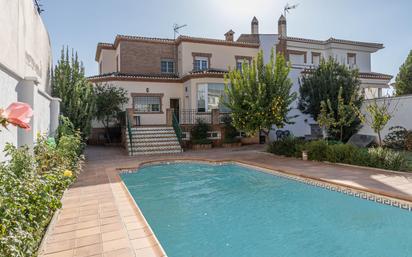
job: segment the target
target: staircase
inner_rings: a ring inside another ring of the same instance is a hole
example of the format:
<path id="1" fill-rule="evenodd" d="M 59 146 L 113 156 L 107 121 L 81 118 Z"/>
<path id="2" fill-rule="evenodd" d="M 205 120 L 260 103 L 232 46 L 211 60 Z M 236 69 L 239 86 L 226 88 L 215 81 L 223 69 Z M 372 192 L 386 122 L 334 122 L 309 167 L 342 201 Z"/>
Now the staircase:
<path id="1" fill-rule="evenodd" d="M 128 150 L 128 155 L 139 155 L 162 154 L 169 154 L 180 153 L 183 151 L 181 147 L 173 127 L 134 127 L 130 129 L 130 132 L 126 130 L 126 146 Z M 130 136 L 131 138 L 131 144 L 130 141 Z"/>

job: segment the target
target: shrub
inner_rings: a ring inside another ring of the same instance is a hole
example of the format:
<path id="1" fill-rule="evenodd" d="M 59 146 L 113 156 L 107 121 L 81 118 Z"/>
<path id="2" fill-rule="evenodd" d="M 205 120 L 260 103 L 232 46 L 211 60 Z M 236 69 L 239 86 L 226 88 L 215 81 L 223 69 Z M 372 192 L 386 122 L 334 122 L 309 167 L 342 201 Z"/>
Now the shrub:
<path id="1" fill-rule="evenodd" d="M 385 146 L 395 149 L 399 150 L 403 150 L 405 149 L 406 139 L 409 133 L 408 132 L 404 127 L 399 126 L 389 127 L 390 134 L 389 132 L 385 137 L 383 141 Z"/>
<path id="2" fill-rule="evenodd" d="M 353 158 L 356 153 L 357 155 L 358 148 L 355 146 L 348 144 L 333 144 L 335 145 L 330 145 L 328 146 L 328 150 L 326 152 L 326 158 L 329 162 L 340 163 L 352 163 Z"/>
<path id="3" fill-rule="evenodd" d="M 368 151 L 370 158 L 370 166 L 380 168 L 392 170 L 401 170 L 405 168 L 406 166 L 406 160 L 403 154 L 389 149 L 387 148 L 378 147 L 374 148 L 370 148 Z"/>
<path id="4" fill-rule="evenodd" d="M 193 144 L 210 144 L 211 142 L 211 140 L 207 139 L 208 135 L 208 131 L 210 131 L 210 127 L 209 124 L 208 124 L 201 119 L 198 119 L 195 126 L 192 128 L 191 133 L 191 139 Z"/>
<path id="5" fill-rule="evenodd" d="M 267 151 L 278 155 L 283 155 L 289 157 L 300 157 L 301 155 L 302 149 L 304 142 L 304 140 L 295 137 L 289 136 L 273 142 L 269 145 Z"/>
<path id="6" fill-rule="evenodd" d="M 412 151 L 412 132 L 409 132 L 406 137 L 405 142 L 405 149 L 408 151 Z"/>
<path id="7" fill-rule="evenodd" d="M 9 143 L 5 148 L 5 152 L 11 161 L 0 163 L 0 233 L 0 256 L 35 256 L 44 232 L 55 210 L 61 207 L 60 199 L 65 189 L 73 182 L 80 167 L 80 158 L 78 154 L 81 150 L 81 138 L 79 132 L 68 136 L 62 133 L 57 144 L 51 139 L 39 136 L 32 153 L 27 147 L 17 148 Z"/>
<path id="8" fill-rule="evenodd" d="M 326 161 L 327 159 L 328 145 L 326 141 L 322 140 L 317 140 L 319 141 L 313 141 L 309 142 L 304 146 L 304 150 L 308 151 L 308 158 L 309 160 Z"/>

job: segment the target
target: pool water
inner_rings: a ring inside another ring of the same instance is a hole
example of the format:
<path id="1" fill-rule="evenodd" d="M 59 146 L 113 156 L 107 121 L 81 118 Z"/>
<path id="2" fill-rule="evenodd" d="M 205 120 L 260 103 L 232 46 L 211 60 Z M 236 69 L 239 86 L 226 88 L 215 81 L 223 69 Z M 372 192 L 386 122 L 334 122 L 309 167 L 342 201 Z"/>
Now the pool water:
<path id="1" fill-rule="evenodd" d="M 320 188 L 241 166 L 229 164 L 213 165 L 190 163 L 175 163 L 142 167 L 137 173 L 123 174 L 122 178 L 169 257 L 285 257 L 294 256 L 317 257 L 338 257 L 361 256 L 381 257 L 412 256 L 412 212 Z"/>

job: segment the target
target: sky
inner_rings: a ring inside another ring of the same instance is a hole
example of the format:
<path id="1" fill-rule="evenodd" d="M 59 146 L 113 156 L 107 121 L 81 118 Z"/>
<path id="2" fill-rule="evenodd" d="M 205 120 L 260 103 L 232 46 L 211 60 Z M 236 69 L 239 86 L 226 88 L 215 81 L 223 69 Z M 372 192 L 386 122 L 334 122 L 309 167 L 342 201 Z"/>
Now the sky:
<path id="1" fill-rule="evenodd" d="M 385 48 L 372 55 L 372 71 L 384 73 L 396 76 L 401 65 L 412 48 L 412 0 L 328 0 L 192 0 L 72 0 L 68 1 L 58 0 L 40 0 L 44 10 L 42 16 L 50 35 L 53 51 L 54 63 L 59 59 L 62 46 L 68 46 L 78 52 L 80 58 L 83 62 L 88 76 L 96 75 L 98 71 L 98 64 L 94 61 L 97 42 L 104 42 L 113 43 L 117 34 L 144 36 L 150 37 L 173 38 L 173 24 L 188 25 L 181 30 L 181 34 L 191 36 L 224 39 L 224 33 L 231 29 L 235 31 L 235 38 L 244 33 L 250 33 L 250 23 L 254 15 L 259 21 L 259 27 L 260 33 L 277 34 L 277 21 L 287 3 L 300 5 L 287 15 L 288 36 L 325 40 L 331 37 L 349 40 L 383 43 Z"/>

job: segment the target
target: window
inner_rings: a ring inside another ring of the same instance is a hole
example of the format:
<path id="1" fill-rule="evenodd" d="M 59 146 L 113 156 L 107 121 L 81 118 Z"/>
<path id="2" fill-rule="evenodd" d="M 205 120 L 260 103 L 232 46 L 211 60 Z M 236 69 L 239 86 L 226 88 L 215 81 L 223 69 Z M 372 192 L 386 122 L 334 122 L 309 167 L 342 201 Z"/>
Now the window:
<path id="1" fill-rule="evenodd" d="M 220 139 L 221 137 L 221 133 L 218 131 L 209 131 L 211 132 L 207 132 L 207 139 Z"/>
<path id="2" fill-rule="evenodd" d="M 236 65 L 236 69 L 240 71 L 242 70 L 243 61 L 241 60 L 237 60 Z"/>
<path id="3" fill-rule="evenodd" d="M 349 66 L 353 66 L 356 65 L 356 54 L 354 53 L 348 53 L 347 56 L 347 63 Z"/>
<path id="4" fill-rule="evenodd" d="M 172 60 L 162 60 L 161 63 L 161 73 L 174 73 L 174 61 Z"/>
<path id="5" fill-rule="evenodd" d="M 303 51 L 292 50 L 288 50 L 287 55 L 288 56 L 288 60 L 292 65 L 294 64 L 299 65 L 303 65 L 307 63 L 307 52 Z"/>
<path id="6" fill-rule="evenodd" d="M 140 112 L 161 112 L 161 96 L 147 96 L 141 95 L 143 96 L 134 96 L 133 99 L 133 104 L 135 111 Z"/>
<path id="7" fill-rule="evenodd" d="M 102 74 L 102 61 L 100 61 L 99 66 L 99 73 Z"/>
<path id="8" fill-rule="evenodd" d="M 312 52 L 312 64 L 316 66 L 320 64 L 320 53 Z"/>
<path id="9" fill-rule="evenodd" d="M 208 69 L 209 66 L 208 61 L 208 57 L 195 57 L 194 64 L 194 69 L 195 71 L 199 71 Z"/>
<path id="10" fill-rule="evenodd" d="M 119 55 L 117 55 L 116 58 L 116 72 L 119 72 Z"/>
<path id="11" fill-rule="evenodd" d="M 242 70 L 242 66 L 244 62 L 245 63 L 248 65 L 251 65 L 252 57 L 246 56 L 235 56 L 236 62 L 236 69 L 240 71 Z"/>
<path id="12" fill-rule="evenodd" d="M 222 112 L 229 112 L 229 109 L 222 104 L 221 103 L 221 97 L 225 97 L 224 90 L 224 84 L 220 83 L 211 83 L 207 84 L 198 84 L 197 97 L 197 111 L 200 112 L 209 112 L 213 109 L 218 109 Z"/>

